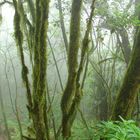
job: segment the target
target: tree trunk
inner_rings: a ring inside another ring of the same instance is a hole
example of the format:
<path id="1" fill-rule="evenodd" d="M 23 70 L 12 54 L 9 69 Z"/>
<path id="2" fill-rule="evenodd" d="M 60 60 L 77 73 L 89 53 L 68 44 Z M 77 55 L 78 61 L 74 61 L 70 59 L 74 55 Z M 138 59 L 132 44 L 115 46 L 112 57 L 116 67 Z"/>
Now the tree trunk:
<path id="1" fill-rule="evenodd" d="M 119 120 L 119 116 L 120 116 L 126 119 L 130 119 L 131 117 L 132 112 L 135 106 L 137 95 L 140 84 L 140 29 L 138 26 L 134 43 L 132 58 L 127 70 L 124 80 L 119 92 L 115 105 L 112 115 L 112 120 Z"/>
<path id="2" fill-rule="evenodd" d="M 46 123 L 47 123 L 46 104 L 46 79 L 47 61 L 47 41 L 46 43 L 47 35 L 48 20 L 49 4 L 49 0 L 36 0 L 36 14 L 35 31 L 34 50 L 34 59 L 33 78 L 33 124 L 35 129 L 36 139 L 39 140 L 44 140 L 48 139 L 49 140 L 49 136 L 47 132 L 48 131 L 50 131 L 46 128 L 48 127 Z"/>
<path id="3" fill-rule="evenodd" d="M 85 58 L 88 50 L 89 36 L 91 28 L 92 19 L 94 10 L 94 6 L 95 0 L 93 0 L 91 8 L 91 11 L 88 23 L 87 24 L 87 29 L 82 43 L 81 58 L 80 63 L 78 68 L 78 51 L 80 44 L 79 46 L 80 30 L 80 13 L 82 4 L 82 0 L 76 1 L 77 0 L 73 0 L 72 9 L 71 25 L 70 36 L 69 52 L 68 59 L 68 68 L 69 72 L 67 84 L 65 89 L 64 94 L 62 98 L 61 106 L 62 110 L 62 133 L 64 138 L 68 138 L 70 136 L 71 132 L 71 128 L 76 116 L 78 106 L 79 106 L 81 100 L 83 83 L 81 85 L 80 83 L 81 73 L 82 75 L 84 65 L 85 63 Z"/>
<path id="4" fill-rule="evenodd" d="M 128 34 L 125 28 L 121 28 L 119 31 L 119 29 L 117 30 L 120 36 L 122 41 L 121 40 L 120 46 L 122 50 L 122 52 L 124 56 L 125 61 L 128 66 L 129 62 L 129 61 L 131 57 L 131 51 L 129 39 Z"/>
<path id="5" fill-rule="evenodd" d="M 73 0 L 72 7 L 71 21 L 70 28 L 70 41 L 69 45 L 68 60 L 68 78 L 65 90 L 64 91 L 64 92 L 61 103 L 62 115 L 62 133 L 64 138 L 69 137 L 71 132 L 70 133 L 71 125 L 70 118 L 70 114 L 69 114 L 72 103 L 73 97 L 75 96 L 76 88 L 76 78 L 78 67 L 78 52 L 80 45 L 79 43 L 80 39 L 80 24 L 81 12 L 82 0 Z"/>

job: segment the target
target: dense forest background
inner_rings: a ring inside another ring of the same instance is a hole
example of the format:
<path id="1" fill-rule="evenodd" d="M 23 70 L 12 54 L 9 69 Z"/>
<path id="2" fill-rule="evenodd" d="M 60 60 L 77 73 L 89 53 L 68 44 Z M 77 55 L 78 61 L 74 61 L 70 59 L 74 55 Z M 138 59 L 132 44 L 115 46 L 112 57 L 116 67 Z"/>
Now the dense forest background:
<path id="1" fill-rule="evenodd" d="M 140 75 L 140 1 L 138 0 L 0 0 L 0 140 L 68 140 L 136 140 L 140 140 L 140 101 L 139 97 Z"/>

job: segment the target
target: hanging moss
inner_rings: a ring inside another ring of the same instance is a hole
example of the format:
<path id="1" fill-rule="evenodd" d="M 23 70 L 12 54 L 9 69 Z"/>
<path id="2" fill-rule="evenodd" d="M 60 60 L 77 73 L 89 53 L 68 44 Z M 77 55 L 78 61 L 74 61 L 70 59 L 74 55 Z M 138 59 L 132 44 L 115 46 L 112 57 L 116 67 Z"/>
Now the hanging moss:
<path id="1" fill-rule="evenodd" d="M 15 8 L 14 23 L 14 31 L 15 31 L 14 33 L 16 41 L 16 43 L 18 47 L 20 58 L 22 66 L 22 79 L 25 85 L 27 93 L 28 106 L 28 110 L 29 108 L 31 111 L 32 105 L 32 101 L 30 87 L 28 77 L 28 69 L 25 64 L 24 58 L 23 47 L 22 48 L 23 42 L 23 33 L 22 33 L 20 25 L 21 25 L 21 19 L 20 15 L 18 11 L 17 1 L 15 0 L 13 0 L 14 8 Z"/>
<path id="2" fill-rule="evenodd" d="M 29 54 L 30 58 L 30 60 L 33 68 L 33 47 L 34 33 L 34 26 L 30 21 L 28 18 L 26 13 L 24 9 L 24 6 L 21 0 L 18 0 L 18 13 L 19 11 L 21 21 L 20 26 L 24 36 L 25 36 L 27 42 L 27 46 L 29 50 L 30 56 Z M 29 0 L 31 1 L 33 0 Z"/>

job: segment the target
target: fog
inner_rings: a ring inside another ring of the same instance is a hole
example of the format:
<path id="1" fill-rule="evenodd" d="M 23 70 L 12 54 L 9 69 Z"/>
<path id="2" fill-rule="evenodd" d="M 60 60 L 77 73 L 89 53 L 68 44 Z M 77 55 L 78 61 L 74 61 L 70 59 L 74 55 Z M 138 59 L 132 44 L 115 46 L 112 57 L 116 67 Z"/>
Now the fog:
<path id="1" fill-rule="evenodd" d="M 118 94 L 124 81 L 123 79 L 126 75 L 132 55 L 136 31 L 136 27 L 139 26 L 139 21 L 135 14 L 136 10 L 136 6 L 133 0 L 132 1 L 124 0 L 107 0 L 95 1 L 94 15 L 92 19 L 90 32 L 88 38 L 88 47 L 86 55 L 84 57 L 84 64 L 81 70 L 81 74 L 79 80 L 79 85 L 74 87 L 76 88 L 83 83 L 83 87 L 78 91 L 82 93 L 79 106 L 77 113 L 76 121 L 72 130 L 73 136 L 79 126 L 81 128 L 87 127 L 92 122 L 96 123 L 109 120 Z M 0 107 L 0 112 L 5 112 L 7 121 L 10 129 L 14 129 L 14 132 L 11 132 L 12 140 L 16 140 L 20 138 L 20 133 L 17 121 L 19 116 L 23 130 L 23 133 L 26 133 L 28 127 L 32 122 L 29 117 L 29 111 L 27 108 L 28 101 L 27 101 L 25 84 L 22 77 L 22 66 L 20 58 L 19 46 L 16 43 L 14 32 L 14 27 L 13 23 L 15 10 L 14 6 L 6 3 L 0 6 L 0 16 L 2 17 L 2 21 L 0 21 L 0 91 L 2 94 L 2 101 L 4 106 L 3 111 Z M 67 54 L 65 46 L 64 37 L 62 33 L 62 28 L 59 10 L 58 1 L 56 0 L 51 0 L 49 8 L 49 22 L 47 34 L 47 70 L 46 85 L 45 83 L 47 94 L 47 114 L 50 120 L 49 121 L 50 132 L 52 136 L 54 124 L 51 122 L 53 117 L 56 124 L 56 128 L 59 130 L 63 113 L 61 106 L 61 101 L 69 79 L 74 77 L 69 77 L 68 65 L 68 60 L 73 58 L 73 56 L 68 57 L 69 53 Z M 79 41 L 80 46 L 77 54 L 78 65 L 77 67 L 79 68 L 82 56 L 82 52 L 83 42 L 87 28 L 88 23 L 91 10 L 91 6 L 92 0 L 84 0 L 81 10 L 80 30 Z M 64 18 L 65 33 L 68 41 L 68 46 L 70 46 L 70 30 L 72 7 L 72 0 L 62 0 L 62 14 Z M 24 34 L 23 42 L 24 60 L 29 72 L 28 75 L 31 92 L 33 92 L 33 67 L 27 39 L 29 38 Z M 31 14 L 26 1 L 21 1 L 24 6 L 26 15 L 30 22 L 32 21 Z M 4 125 L 4 120 L 3 113 L 0 113 L 0 127 Z M 72 101 L 76 101 L 76 97 L 72 97 Z M 133 108 L 136 113 L 138 107 Z M 49 102 L 49 97 L 52 101 L 52 103 Z M 132 119 L 136 120 L 135 115 Z M 21 30 L 25 30 L 23 28 L 21 25 Z M 4 1 L 0 0 L 0 3 Z M 125 60 L 129 57 L 129 60 Z M 76 138 L 71 140 L 77 140 Z"/>

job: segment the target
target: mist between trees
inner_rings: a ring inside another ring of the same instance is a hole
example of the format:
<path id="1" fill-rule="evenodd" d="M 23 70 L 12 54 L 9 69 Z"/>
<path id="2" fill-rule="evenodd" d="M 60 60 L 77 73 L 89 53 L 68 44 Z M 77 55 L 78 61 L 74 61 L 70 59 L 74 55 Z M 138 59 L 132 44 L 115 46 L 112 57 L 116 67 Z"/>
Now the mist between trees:
<path id="1" fill-rule="evenodd" d="M 91 140 L 110 140 L 119 137 L 125 140 L 133 139 L 133 136 L 127 137 L 132 127 L 125 129 L 126 137 L 120 134 L 118 136 L 116 128 L 112 133 L 112 137 L 101 132 L 108 132 L 106 126 L 111 125 L 110 129 L 114 127 L 116 121 L 120 122 L 118 127 L 124 127 L 126 122 L 130 127 L 132 119 L 136 124 L 133 128 L 138 130 L 137 134 L 133 130 L 136 140 L 140 140 L 139 122 L 140 118 L 139 97 L 140 75 L 140 33 L 139 29 L 140 23 L 140 4 L 138 0 L 24 0 L 0 0 L 0 106 L 0 140 L 59 140 L 63 139 L 68 140 L 80 140 L 84 139 Z M 104 120 L 105 124 L 100 130 L 100 125 Z"/>

